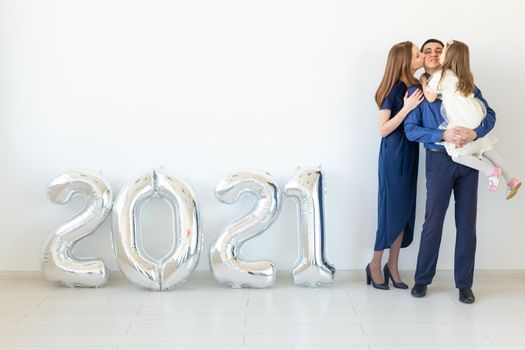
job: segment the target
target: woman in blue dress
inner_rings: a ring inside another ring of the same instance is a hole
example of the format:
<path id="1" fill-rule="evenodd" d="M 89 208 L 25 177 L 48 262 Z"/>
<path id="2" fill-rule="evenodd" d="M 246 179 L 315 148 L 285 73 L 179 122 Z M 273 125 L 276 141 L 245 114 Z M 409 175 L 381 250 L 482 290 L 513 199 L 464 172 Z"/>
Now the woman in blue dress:
<path id="1" fill-rule="evenodd" d="M 418 143 L 409 141 L 405 136 L 403 122 L 408 113 L 420 104 L 425 97 L 419 89 L 411 95 L 407 97 L 407 87 L 417 83 L 414 77 L 415 72 L 423 66 L 424 56 L 412 42 L 407 41 L 394 45 L 389 52 L 384 75 L 375 95 L 375 100 L 379 108 L 379 130 L 382 137 L 379 155 L 378 173 L 379 177 L 378 204 L 378 223 L 373 258 L 366 268 L 367 283 L 378 289 L 389 289 L 388 283 L 391 278 L 394 287 L 404 289 L 409 287 L 401 281 L 398 269 L 398 261 L 400 249 L 408 246 L 412 242 L 414 229 L 419 151 Z M 384 277 L 381 272 L 381 262 L 384 249 L 390 249 L 388 261 L 383 267 Z"/>

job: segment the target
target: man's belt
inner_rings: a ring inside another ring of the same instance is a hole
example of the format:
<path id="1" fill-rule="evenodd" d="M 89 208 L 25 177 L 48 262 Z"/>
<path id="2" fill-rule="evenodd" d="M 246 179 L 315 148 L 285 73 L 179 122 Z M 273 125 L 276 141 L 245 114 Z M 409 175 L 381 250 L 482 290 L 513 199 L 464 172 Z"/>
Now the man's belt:
<path id="1" fill-rule="evenodd" d="M 437 148 L 435 149 L 431 148 L 427 148 L 427 150 L 434 152 L 443 153 L 447 153 L 446 149 L 442 148 Z"/>

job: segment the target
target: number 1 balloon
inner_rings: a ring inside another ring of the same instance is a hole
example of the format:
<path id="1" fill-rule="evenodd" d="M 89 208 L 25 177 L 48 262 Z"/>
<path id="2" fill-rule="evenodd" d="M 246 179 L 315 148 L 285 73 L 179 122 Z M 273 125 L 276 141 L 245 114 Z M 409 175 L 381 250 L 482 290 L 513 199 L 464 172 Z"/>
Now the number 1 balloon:
<path id="1" fill-rule="evenodd" d="M 335 273 L 335 268 L 325 259 L 325 237 L 324 194 L 325 192 L 323 174 L 320 167 L 308 168 L 299 168 L 288 182 L 284 185 L 284 191 L 286 195 L 295 199 L 298 207 L 298 219 L 299 223 L 298 238 L 300 248 L 299 250 L 300 254 L 295 265 L 292 269 L 292 274 L 294 279 L 294 283 L 314 287 L 324 284 L 333 282 L 333 278 Z"/>

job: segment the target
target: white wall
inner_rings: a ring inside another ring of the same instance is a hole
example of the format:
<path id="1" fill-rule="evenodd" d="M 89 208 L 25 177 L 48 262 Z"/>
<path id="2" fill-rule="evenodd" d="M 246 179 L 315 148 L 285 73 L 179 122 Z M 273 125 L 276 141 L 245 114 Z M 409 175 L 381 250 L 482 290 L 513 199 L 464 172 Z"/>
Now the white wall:
<path id="1" fill-rule="evenodd" d="M 313 1 L 295 0 L 263 1 L 234 0 L 162 1 L 74 1 L 0 0 L 0 152 L 1 170 L 0 270 L 38 270 L 41 246 L 51 230 L 83 207 L 80 198 L 63 207 L 52 204 L 45 197 L 47 182 L 71 166 L 103 171 L 116 193 L 125 183 L 148 169 L 164 165 L 191 182 L 196 190 L 203 217 L 205 243 L 198 269 L 208 269 L 207 249 L 228 222 L 251 208 L 250 198 L 230 207 L 215 200 L 213 185 L 235 168 L 247 167 L 266 170 L 283 184 L 299 165 L 323 164 L 327 181 L 328 258 L 340 269 L 363 269 L 371 254 L 375 235 L 377 192 L 378 114 L 372 98 L 382 74 L 388 49 L 397 41 L 412 40 L 420 45 L 427 37 L 462 40 L 470 45 L 475 81 L 497 113 L 498 121 L 495 131 L 500 140 L 497 148 L 517 174 L 525 178 L 523 159 L 525 120 L 522 109 L 525 53 L 525 32 L 522 21 L 525 5 L 519 1 L 439 1 L 431 11 L 413 1 Z M 520 193 L 513 201 L 505 201 L 503 188 L 493 195 L 486 192 L 486 178 L 480 177 L 477 268 L 485 269 L 525 269 L 523 220 L 525 193 Z M 245 256 L 256 259 L 273 259 L 279 269 L 288 269 L 295 260 L 296 251 L 295 205 L 287 198 L 275 226 L 245 246 Z M 147 250 L 161 256 L 172 234 L 155 232 L 170 225 L 167 206 L 156 202 L 147 207 L 144 220 Z M 109 228 L 107 222 L 95 235 L 79 244 L 78 254 L 102 257 L 116 270 L 110 247 Z M 424 172 L 421 166 L 415 241 L 401 254 L 401 268 L 414 268 L 424 208 Z M 453 209 L 448 213 L 438 268 L 453 267 L 454 234 Z M 152 222 L 157 212 L 162 223 Z"/>

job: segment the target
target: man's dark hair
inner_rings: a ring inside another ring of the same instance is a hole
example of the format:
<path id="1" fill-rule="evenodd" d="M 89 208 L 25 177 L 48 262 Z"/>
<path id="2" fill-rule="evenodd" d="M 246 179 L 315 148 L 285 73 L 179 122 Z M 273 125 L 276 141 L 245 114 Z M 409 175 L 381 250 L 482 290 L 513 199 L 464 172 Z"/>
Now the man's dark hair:
<path id="1" fill-rule="evenodd" d="M 443 48 L 444 46 L 443 42 L 437 39 L 434 39 L 432 38 L 427 40 L 422 44 L 420 51 L 423 52 L 424 47 L 429 43 L 437 43 L 441 45 Z"/>

